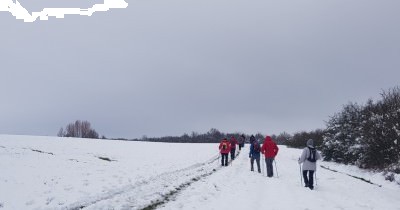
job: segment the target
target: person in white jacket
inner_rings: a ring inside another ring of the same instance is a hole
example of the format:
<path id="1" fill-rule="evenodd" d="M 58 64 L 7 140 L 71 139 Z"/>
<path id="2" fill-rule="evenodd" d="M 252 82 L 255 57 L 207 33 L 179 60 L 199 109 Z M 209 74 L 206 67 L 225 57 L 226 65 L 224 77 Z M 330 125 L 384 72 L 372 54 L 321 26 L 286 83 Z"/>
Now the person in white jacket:
<path id="1" fill-rule="evenodd" d="M 307 147 L 304 148 L 300 158 L 299 157 L 298 163 L 303 165 L 302 166 L 302 174 L 304 179 L 305 185 L 305 187 L 309 187 L 312 191 L 314 188 L 313 183 L 314 185 L 314 178 L 313 180 L 314 173 L 316 170 L 316 162 L 321 159 L 321 156 L 319 152 L 315 149 L 313 140 L 311 139 L 310 138 L 307 142 Z"/>

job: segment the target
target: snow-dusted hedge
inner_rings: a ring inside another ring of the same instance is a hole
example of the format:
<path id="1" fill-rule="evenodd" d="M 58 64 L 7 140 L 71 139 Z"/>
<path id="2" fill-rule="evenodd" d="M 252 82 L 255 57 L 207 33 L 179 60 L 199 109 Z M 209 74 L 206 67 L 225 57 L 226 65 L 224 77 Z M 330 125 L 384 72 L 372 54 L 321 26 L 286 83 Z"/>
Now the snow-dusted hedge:
<path id="1" fill-rule="evenodd" d="M 337 162 L 355 164 L 363 168 L 386 169 L 399 173 L 400 153 L 399 139 L 400 135 L 400 88 L 397 87 L 384 92 L 381 94 L 382 99 L 376 102 L 370 100 L 363 106 L 351 103 L 343 107 L 342 111 L 332 116 L 327 123 L 327 127 L 325 131 L 322 149 L 325 160 L 332 160 Z"/>

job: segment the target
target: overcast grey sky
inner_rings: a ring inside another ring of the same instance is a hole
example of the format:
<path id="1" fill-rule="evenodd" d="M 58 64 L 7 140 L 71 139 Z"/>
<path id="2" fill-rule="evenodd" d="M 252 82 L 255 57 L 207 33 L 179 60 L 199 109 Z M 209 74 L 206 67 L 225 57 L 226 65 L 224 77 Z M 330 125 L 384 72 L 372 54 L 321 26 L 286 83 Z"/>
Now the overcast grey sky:
<path id="1" fill-rule="evenodd" d="M 326 120 L 349 101 L 363 103 L 369 98 L 379 98 L 380 91 L 399 85 L 400 71 L 400 0 L 377 1 L 363 0 L 306 0 L 128 0 L 128 9 L 117 9 L 102 13 L 96 13 L 91 17 L 77 16 L 26 23 L 5 12 L 0 13 L 1 40 L 0 55 L 0 96 L 0 134 L 56 135 L 59 128 L 77 119 L 90 121 L 99 133 L 108 137 L 138 138 L 144 135 L 150 136 L 181 135 L 192 131 L 205 132 L 214 127 L 224 132 L 238 131 L 249 133 L 277 134 L 283 131 L 291 132 L 323 128 Z M 20 1 L 28 8 L 43 8 L 30 1 Z"/>

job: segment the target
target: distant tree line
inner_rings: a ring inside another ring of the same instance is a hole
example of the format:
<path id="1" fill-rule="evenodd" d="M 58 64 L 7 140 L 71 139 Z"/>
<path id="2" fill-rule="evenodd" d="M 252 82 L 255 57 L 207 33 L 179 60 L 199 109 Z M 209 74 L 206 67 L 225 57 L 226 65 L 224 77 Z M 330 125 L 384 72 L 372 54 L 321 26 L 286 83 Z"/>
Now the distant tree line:
<path id="1" fill-rule="evenodd" d="M 316 129 L 316 130 L 310 131 L 303 131 L 297 132 L 292 135 L 286 134 L 285 137 L 285 141 L 281 144 L 284 144 L 290 147 L 297 148 L 303 148 L 305 147 L 308 140 L 311 139 L 314 141 L 314 146 L 315 144 L 316 148 L 320 148 L 323 142 L 324 129 Z"/>
<path id="2" fill-rule="evenodd" d="M 220 131 L 215 128 L 211 128 L 207 133 L 200 134 L 196 132 L 192 132 L 191 134 L 185 134 L 181 136 L 177 136 L 155 137 L 151 138 L 144 136 L 139 139 L 132 139 L 135 141 L 165 142 L 176 143 L 218 143 L 224 138 L 230 139 L 233 136 L 238 140 L 241 135 L 244 135 L 246 139 L 246 143 L 249 143 L 250 136 L 254 135 L 257 140 L 262 144 L 266 136 L 266 135 L 260 133 L 254 134 L 248 134 L 236 132 L 234 133 L 224 133 Z M 315 145 L 319 146 L 322 144 L 323 136 L 323 129 L 317 129 L 317 130 L 309 132 L 304 131 L 295 133 L 296 134 L 292 135 L 286 132 L 283 132 L 278 135 L 272 134 L 270 136 L 277 144 L 282 145 L 286 145 L 290 147 L 301 148 L 305 147 L 306 143 L 309 138 L 314 139 Z M 128 140 L 126 139 L 115 139 L 118 140 Z"/>
<path id="3" fill-rule="evenodd" d="M 215 128 L 211 128 L 207 133 L 200 134 L 196 132 L 192 132 L 191 134 L 185 134 L 181 136 L 177 136 L 155 137 L 151 138 L 144 136 L 139 139 L 134 139 L 134 141 L 142 141 L 159 142 L 182 143 L 219 143 L 223 138 L 227 138 L 228 140 L 233 136 L 238 140 L 241 135 L 245 135 L 246 143 L 249 143 L 250 135 L 254 135 L 256 139 L 262 144 L 266 136 L 266 135 L 259 133 L 253 134 L 249 134 L 237 132 L 233 133 L 224 133 Z M 289 134 L 284 132 L 278 135 L 272 134 L 271 133 L 271 137 L 277 144 L 284 145 L 288 144 L 294 137 Z M 301 146 L 304 147 L 305 143 Z M 125 138 L 121 140 L 126 140 Z"/>
<path id="4" fill-rule="evenodd" d="M 246 139 L 248 140 L 250 136 L 249 135 L 237 132 L 233 133 L 224 133 L 220 131 L 215 128 L 212 128 L 206 133 L 201 134 L 196 132 L 192 132 L 189 136 L 189 134 L 184 134 L 181 136 L 175 136 L 157 137 L 149 138 L 151 137 L 144 136 L 140 139 L 133 139 L 136 141 L 140 141 L 161 142 L 185 143 L 218 143 L 224 138 L 228 138 L 229 140 L 232 136 L 239 140 L 240 135 L 245 135 Z M 262 139 L 266 137 L 259 133 L 254 135 L 258 139 Z"/>

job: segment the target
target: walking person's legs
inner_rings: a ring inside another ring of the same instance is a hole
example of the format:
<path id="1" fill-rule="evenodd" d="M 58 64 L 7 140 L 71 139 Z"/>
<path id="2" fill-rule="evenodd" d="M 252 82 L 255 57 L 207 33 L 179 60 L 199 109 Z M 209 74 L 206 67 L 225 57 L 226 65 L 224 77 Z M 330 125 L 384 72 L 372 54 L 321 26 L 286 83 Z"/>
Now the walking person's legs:
<path id="1" fill-rule="evenodd" d="M 308 174 L 308 170 L 303 170 L 303 177 L 305 185 L 305 187 L 309 187 L 309 180 L 307 174 Z"/>
<path id="2" fill-rule="evenodd" d="M 272 177 L 272 165 L 271 158 L 265 158 L 265 164 L 267 167 L 267 175 L 268 177 Z"/>
<path id="3" fill-rule="evenodd" d="M 308 184 L 310 189 L 312 190 L 314 188 L 313 183 L 314 185 L 314 171 L 313 170 L 309 170 L 309 175 L 308 173 L 309 177 L 309 181 Z"/>
<path id="4" fill-rule="evenodd" d="M 261 173 L 260 161 L 260 157 L 256 158 L 257 167 L 258 171 L 258 173 Z"/>
<path id="5" fill-rule="evenodd" d="M 254 157 L 251 157 L 250 161 L 251 165 L 251 171 L 254 171 Z"/>
<path id="6" fill-rule="evenodd" d="M 228 154 L 222 154 L 222 166 L 227 166 L 228 164 Z"/>
<path id="7" fill-rule="evenodd" d="M 269 159 L 269 165 L 271 173 L 270 172 L 270 177 L 273 177 L 274 173 L 273 164 L 273 159 L 271 159 L 273 158 Z"/>
<path id="8" fill-rule="evenodd" d="M 267 176 L 269 177 L 273 177 L 273 159 L 271 158 L 266 158 L 267 172 Z"/>

